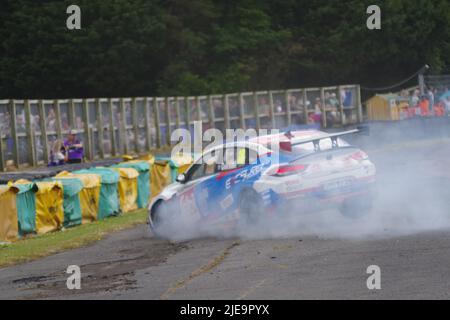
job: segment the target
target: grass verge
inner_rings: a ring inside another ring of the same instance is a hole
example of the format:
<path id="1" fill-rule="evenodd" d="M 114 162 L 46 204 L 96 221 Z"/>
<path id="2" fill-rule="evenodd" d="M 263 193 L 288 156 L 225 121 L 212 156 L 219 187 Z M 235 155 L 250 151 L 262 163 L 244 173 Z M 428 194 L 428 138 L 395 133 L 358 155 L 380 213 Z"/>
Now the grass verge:
<path id="1" fill-rule="evenodd" d="M 0 245 L 0 267 L 26 262 L 66 250 L 81 247 L 102 239 L 106 235 L 110 233 L 126 229 L 146 222 L 148 212 L 144 209 L 116 217 L 112 217 L 101 221 L 98 221 L 57 232 L 27 238 L 8 245 Z"/>

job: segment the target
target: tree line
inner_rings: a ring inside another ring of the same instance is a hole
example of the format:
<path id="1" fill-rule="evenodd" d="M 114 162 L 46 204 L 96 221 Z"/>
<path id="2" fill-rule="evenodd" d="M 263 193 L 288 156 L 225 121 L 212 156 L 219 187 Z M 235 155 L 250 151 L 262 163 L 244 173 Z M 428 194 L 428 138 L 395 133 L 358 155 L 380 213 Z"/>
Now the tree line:
<path id="1" fill-rule="evenodd" d="M 44 0 L 3 0 L 0 5 L 0 98 L 45 98 L 190 95 L 356 83 L 369 87 L 385 86 L 405 78 L 427 63 L 436 74 L 450 69 L 450 2 L 446 0 L 403 0 L 377 1 L 381 9 L 381 30 L 368 30 L 366 8 L 374 1 L 358 0 L 333 1 L 327 0 L 90 0 L 64 1 Z M 68 30 L 66 26 L 66 7 L 76 3 L 81 9 L 81 30 Z"/>

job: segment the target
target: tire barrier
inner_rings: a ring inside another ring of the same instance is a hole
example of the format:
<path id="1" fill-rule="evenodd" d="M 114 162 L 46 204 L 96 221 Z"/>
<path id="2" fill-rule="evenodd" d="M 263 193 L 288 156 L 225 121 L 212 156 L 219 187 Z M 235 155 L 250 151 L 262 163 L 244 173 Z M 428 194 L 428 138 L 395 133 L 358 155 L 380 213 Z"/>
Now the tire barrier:
<path id="1" fill-rule="evenodd" d="M 65 171 L 58 174 L 55 178 L 63 179 L 78 180 L 82 182 L 82 187 L 79 193 L 79 199 L 81 212 L 82 222 L 83 224 L 92 222 L 98 220 L 99 201 L 101 185 L 101 179 L 99 175 L 93 174 L 76 174 Z"/>
<path id="2" fill-rule="evenodd" d="M 111 166 L 112 169 L 119 168 L 131 168 L 136 170 L 139 174 L 137 180 L 137 204 L 138 208 L 144 208 L 148 206 L 149 197 L 150 191 L 150 176 L 149 172 L 150 168 L 150 164 L 145 161 L 140 161 L 132 160 L 130 161 Z"/>
<path id="3" fill-rule="evenodd" d="M 67 228 L 75 226 L 82 224 L 82 215 L 80 198 L 79 194 L 83 188 L 83 184 L 81 180 L 72 178 L 63 177 L 61 178 L 54 178 L 48 181 L 53 181 L 62 183 L 63 189 L 63 206 L 64 218 L 63 227 Z"/>
<path id="4" fill-rule="evenodd" d="M 137 201 L 138 197 L 138 180 L 139 172 L 132 168 L 115 167 L 111 167 L 112 169 L 117 171 L 120 177 L 119 182 L 118 188 L 119 192 L 119 200 L 121 211 L 125 213 L 138 209 Z"/>
<path id="5" fill-rule="evenodd" d="M 99 176 L 101 184 L 100 190 L 99 201 L 99 207 L 97 216 L 99 220 L 112 216 L 120 215 L 119 195 L 118 194 L 119 173 L 111 169 L 106 168 L 102 167 L 97 168 L 93 168 L 86 170 L 80 170 L 72 172 L 75 174 L 93 174 Z"/>
<path id="6" fill-rule="evenodd" d="M 13 186 L 4 185 L 0 187 L 0 205 L 2 209 L 0 212 L 0 242 L 10 242 L 16 240 L 18 235 L 18 219 L 16 201 L 16 196 L 18 192 L 17 188 Z"/>
<path id="7" fill-rule="evenodd" d="M 10 173 L 1 176 L 0 195 L 0 243 L 9 243 L 33 234 L 42 234 L 93 222 L 141 208 L 146 208 L 152 198 L 161 192 L 163 188 L 174 181 L 179 173 L 183 173 L 192 163 L 192 157 L 155 157 L 150 154 L 137 159 L 129 158 L 128 161 L 120 162 L 116 160 L 100 163 L 109 167 L 87 165 L 65 166 L 58 168 L 47 168 L 24 173 Z M 5 176 L 11 179 L 6 181 Z"/>
<path id="8" fill-rule="evenodd" d="M 35 184 L 37 188 L 36 197 L 36 231 L 38 234 L 42 234 L 58 230 L 62 228 L 64 223 L 64 207 L 63 205 L 64 201 L 63 184 L 58 181 L 37 181 Z"/>

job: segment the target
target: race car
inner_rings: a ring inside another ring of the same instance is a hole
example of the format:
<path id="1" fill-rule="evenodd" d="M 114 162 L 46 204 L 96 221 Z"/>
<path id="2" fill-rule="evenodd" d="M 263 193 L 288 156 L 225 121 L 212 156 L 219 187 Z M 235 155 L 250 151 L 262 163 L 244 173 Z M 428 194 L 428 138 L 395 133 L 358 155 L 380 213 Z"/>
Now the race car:
<path id="1" fill-rule="evenodd" d="M 376 169 L 365 152 L 343 140 L 341 136 L 358 133 L 358 129 L 331 134 L 316 130 L 301 130 L 257 137 L 243 141 L 233 141 L 206 150 L 188 169 L 185 173 L 179 175 L 176 182 L 166 187 L 149 205 L 149 220 L 151 228 L 157 233 L 162 224 L 170 219 L 181 220 L 183 216 L 202 225 L 229 224 L 241 227 L 251 225 L 266 217 L 283 214 L 283 208 L 300 213 L 309 212 L 331 206 L 338 208 L 343 215 L 351 217 L 359 216 L 369 211 L 372 200 L 372 190 L 375 180 Z"/>

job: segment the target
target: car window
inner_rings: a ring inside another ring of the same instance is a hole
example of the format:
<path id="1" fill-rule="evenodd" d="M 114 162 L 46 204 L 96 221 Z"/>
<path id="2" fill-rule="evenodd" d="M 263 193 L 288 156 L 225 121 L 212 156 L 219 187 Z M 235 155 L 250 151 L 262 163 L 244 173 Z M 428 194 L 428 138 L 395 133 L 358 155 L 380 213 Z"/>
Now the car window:
<path id="1" fill-rule="evenodd" d="M 195 180 L 200 178 L 204 176 L 205 169 L 205 165 L 201 163 L 197 164 L 194 164 L 188 174 L 189 180 Z"/>
<path id="2" fill-rule="evenodd" d="M 209 153 L 205 155 L 195 163 L 189 172 L 188 171 L 188 176 L 189 180 L 194 180 L 210 175 L 215 174 L 218 170 L 218 166 L 222 161 L 220 152 L 217 152 L 214 154 Z"/>
<path id="3" fill-rule="evenodd" d="M 302 144 L 293 147 L 292 149 L 292 153 L 300 155 L 304 155 L 309 154 L 314 152 L 314 145 L 311 141 L 310 143 Z M 323 139 L 319 141 L 319 144 L 320 150 L 328 150 L 333 148 L 331 139 Z M 338 145 L 342 147 L 346 146 L 350 145 L 344 140 L 340 138 L 338 138 Z"/>
<path id="4" fill-rule="evenodd" d="M 231 148 L 226 148 L 224 151 L 224 161 L 223 165 L 219 166 L 219 171 L 224 171 L 236 169 L 245 166 L 249 164 L 249 150 L 248 148 L 240 147 L 229 147 Z"/>

